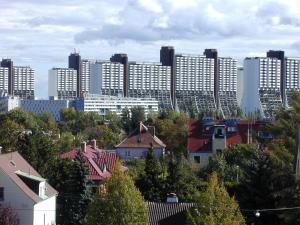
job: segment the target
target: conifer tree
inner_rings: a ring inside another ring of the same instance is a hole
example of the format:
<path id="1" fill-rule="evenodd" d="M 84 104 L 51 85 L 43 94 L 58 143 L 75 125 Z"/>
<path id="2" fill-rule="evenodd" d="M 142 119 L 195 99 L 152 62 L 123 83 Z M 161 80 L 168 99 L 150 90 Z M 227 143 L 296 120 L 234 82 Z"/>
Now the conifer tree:
<path id="1" fill-rule="evenodd" d="M 136 183 L 139 189 L 143 195 L 146 200 L 151 201 L 162 201 L 165 199 L 166 195 L 164 190 L 165 186 L 165 181 L 164 172 L 161 165 L 159 161 L 155 156 L 154 149 L 150 148 L 146 158 L 144 173 L 141 174 Z"/>

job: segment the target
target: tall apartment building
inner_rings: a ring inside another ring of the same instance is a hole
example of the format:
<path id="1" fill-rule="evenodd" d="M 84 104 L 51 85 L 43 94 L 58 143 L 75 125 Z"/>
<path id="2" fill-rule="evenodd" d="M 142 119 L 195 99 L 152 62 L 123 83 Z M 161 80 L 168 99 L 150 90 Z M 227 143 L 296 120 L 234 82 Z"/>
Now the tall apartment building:
<path id="1" fill-rule="evenodd" d="M 81 76 L 81 57 L 79 53 L 74 52 L 69 55 L 68 62 L 69 65 L 68 68 L 73 69 L 77 71 L 77 75 L 76 80 L 77 85 L 76 89 L 77 97 L 79 97 L 81 93 L 82 89 L 81 84 L 82 81 Z M 84 79 L 83 80 L 84 82 Z"/>
<path id="2" fill-rule="evenodd" d="M 231 58 L 219 57 L 216 49 L 205 49 L 203 55 L 175 54 L 174 48 L 170 46 L 163 46 L 160 51 L 160 60 L 162 64 L 171 67 L 171 95 L 174 108 L 187 112 L 213 112 L 218 111 L 225 117 L 229 117 L 237 112 L 238 107 L 236 94 L 237 92 L 237 73 L 236 60 Z"/>
<path id="3" fill-rule="evenodd" d="M 128 69 L 128 58 L 127 54 L 121 53 L 117 54 L 114 54 L 110 59 L 111 62 L 121 63 L 123 66 L 123 88 L 124 96 L 127 97 L 128 95 L 129 80 Z"/>
<path id="4" fill-rule="evenodd" d="M 244 94 L 242 100 L 242 109 L 248 114 L 258 114 L 262 117 L 269 118 L 273 118 L 275 115 L 275 111 L 282 107 L 282 97 L 281 93 L 282 91 L 281 86 L 282 78 L 281 60 L 277 58 L 265 57 L 254 57 L 250 58 L 246 58 L 244 61 Z"/>
<path id="5" fill-rule="evenodd" d="M 90 79 L 91 69 L 90 71 L 91 64 L 94 64 L 95 62 L 95 60 L 83 59 L 81 61 L 80 68 L 81 66 L 80 73 L 81 73 L 80 78 L 80 95 L 84 93 L 90 93 Z"/>
<path id="6" fill-rule="evenodd" d="M 140 62 L 129 62 L 129 81 L 128 96 L 138 98 L 155 98 L 159 103 L 159 107 L 161 111 L 173 109 L 171 97 L 171 66 L 164 66 L 160 63 Z"/>
<path id="7" fill-rule="evenodd" d="M 9 73 L 8 68 L 2 67 L 0 67 L 0 91 L 3 93 L 8 93 L 8 86 L 9 88 L 8 79 Z"/>
<path id="8" fill-rule="evenodd" d="M 218 60 L 218 87 L 216 97 L 215 96 L 216 101 L 219 101 L 219 108 L 223 114 L 223 116 L 229 118 L 227 117 L 235 116 L 237 113 L 239 106 L 238 108 L 237 93 L 237 61 L 229 57 L 219 57 Z"/>
<path id="9" fill-rule="evenodd" d="M 285 106 L 287 106 L 287 108 L 290 104 L 291 96 L 294 91 L 299 92 L 300 92 L 300 58 L 289 58 L 289 57 L 285 59 L 286 67 L 286 73 L 285 86 L 286 102 Z"/>
<path id="10" fill-rule="evenodd" d="M 51 98 L 51 96 L 56 97 L 59 99 L 75 99 L 77 96 L 77 70 L 68 68 L 54 68 L 50 70 L 49 69 L 48 78 L 48 94 Z"/>
<path id="11" fill-rule="evenodd" d="M 204 112 L 216 110 L 216 105 L 214 95 L 215 78 L 214 67 L 214 59 L 210 58 L 200 55 L 176 54 L 175 57 L 176 68 L 175 77 L 175 93 L 177 106 L 180 111 L 190 112 L 193 111 L 199 112 L 204 111 Z"/>
<path id="12" fill-rule="evenodd" d="M 35 80 L 34 76 L 35 72 L 33 69 L 28 66 L 26 67 L 18 66 L 14 66 L 13 69 L 13 95 L 20 97 L 22 99 L 34 99 L 34 86 Z"/>
<path id="13" fill-rule="evenodd" d="M 13 69 L 13 61 L 10 59 L 2 59 L 2 62 L 1 60 L 0 66 L 8 69 L 8 81 L 7 79 L 8 87 L 8 94 L 13 95 L 13 85 L 14 81 L 13 83 L 14 78 L 13 73 L 14 72 Z"/>
<path id="14" fill-rule="evenodd" d="M 122 96 L 124 95 L 124 88 L 123 84 L 124 80 L 124 68 L 123 64 L 107 61 L 96 61 L 96 62 L 90 65 L 90 93 L 95 94 L 105 95 Z"/>

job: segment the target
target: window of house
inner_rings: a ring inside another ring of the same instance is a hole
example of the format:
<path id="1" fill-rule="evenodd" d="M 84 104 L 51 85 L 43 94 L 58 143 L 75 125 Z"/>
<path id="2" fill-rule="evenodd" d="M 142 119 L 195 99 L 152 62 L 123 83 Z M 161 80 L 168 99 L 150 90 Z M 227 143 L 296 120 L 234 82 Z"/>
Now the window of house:
<path id="1" fill-rule="evenodd" d="M 200 156 L 194 156 L 194 162 L 198 164 L 200 164 L 200 158 L 201 160 Z"/>
<path id="2" fill-rule="evenodd" d="M 0 187 L 0 201 L 4 201 L 4 187 Z"/>
<path id="3" fill-rule="evenodd" d="M 130 151 L 126 151 L 125 154 L 126 156 L 130 156 Z"/>

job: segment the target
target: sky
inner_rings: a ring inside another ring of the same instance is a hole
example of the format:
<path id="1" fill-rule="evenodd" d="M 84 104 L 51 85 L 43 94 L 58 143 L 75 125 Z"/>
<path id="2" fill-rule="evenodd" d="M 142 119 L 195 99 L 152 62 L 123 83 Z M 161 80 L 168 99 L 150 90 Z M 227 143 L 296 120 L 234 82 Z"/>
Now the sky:
<path id="1" fill-rule="evenodd" d="M 81 54 L 82 58 L 95 59 L 108 59 L 113 53 L 127 53 L 131 61 L 159 61 L 159 50 L 162 45 L 170 45 L 175 47 L 176 53 L 202 54 L 205 48 L 217 48 L 220 56 L 229 56 L 235 58 L 242 66 L 243 58 L 250 56 L 264 56 L 267 50 L 284 50 L 288 56 L 295 57 L 300 56 L 300 0 L 295 0 L 54 0 L 0 0 L 0 58 L 12 58 L 15 65 L 30 66 L 36 70 L 36 97 L 47 98 L 47 88 L 48 70 L 54 67 L 67 67 L 68 55 L 75 50 Z"/>

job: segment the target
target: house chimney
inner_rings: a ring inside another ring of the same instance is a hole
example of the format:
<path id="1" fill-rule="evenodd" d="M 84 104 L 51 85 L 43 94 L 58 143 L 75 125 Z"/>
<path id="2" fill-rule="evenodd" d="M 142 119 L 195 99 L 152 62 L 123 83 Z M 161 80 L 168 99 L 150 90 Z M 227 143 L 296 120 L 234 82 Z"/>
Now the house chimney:
<path id="1" fill-rule="evenodd" d="M 174 193 L 170 193 L 169 195 L 168 193 L 167 199 L 167 203 L 178 203 L 178 198 L 176 194 Z"/>
<path id="2" fill-rule="evenodd" d="M 92 148 L 95 149 L 97 148 L 96 141 L 96 139 L 94 139 L 90 142 L 92 143 Z"/>
<path id="3" fill-rule="evenodd" d="M 81 145 L 81 151 L 85 153 L 86 153 L 86 142 L 82 142 Z"/>

